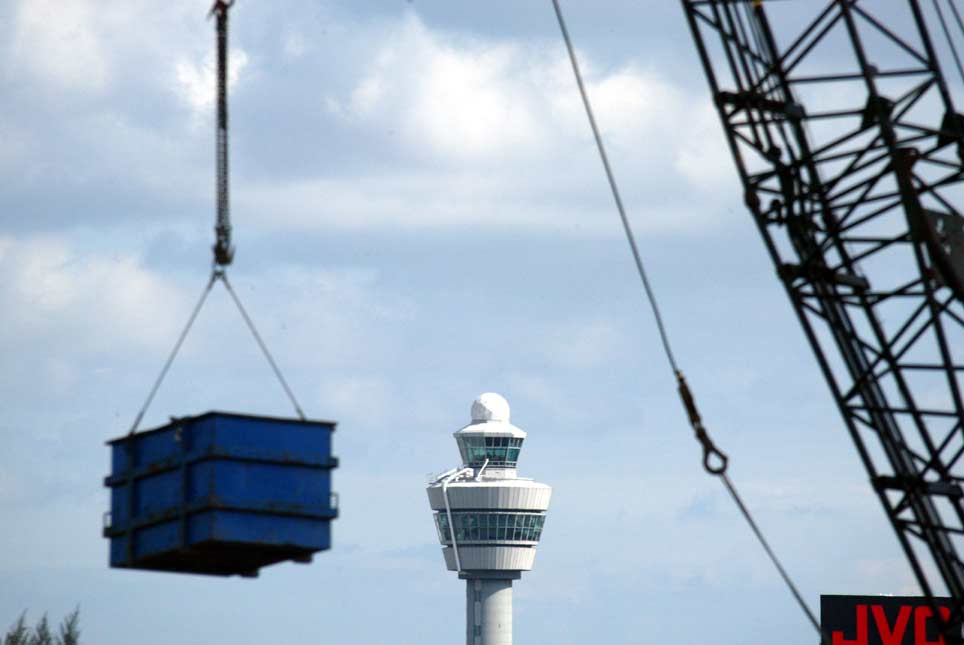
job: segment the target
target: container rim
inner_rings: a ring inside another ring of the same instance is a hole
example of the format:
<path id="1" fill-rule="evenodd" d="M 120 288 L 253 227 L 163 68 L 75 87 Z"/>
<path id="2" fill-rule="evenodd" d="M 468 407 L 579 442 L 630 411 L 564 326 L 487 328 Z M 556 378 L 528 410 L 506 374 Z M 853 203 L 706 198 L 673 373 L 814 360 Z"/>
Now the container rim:
<path id="1" fill-rule="evenodd" d="M 111 445 L 129 440 L 133 436 L 139 437 L 145 435 L 155 433 L 169 429 L 179 422 L 192 422 L 214 416 L 292 424 L 299 425 L 306 425 L 323 426 L 333 433 L 336 429 L 337 422 L 333 421 L 316 419 L 303 419 L 265 415 L 259 415 L 212 410 L 200 414 L 181 417 L 171 417 L 170 423 L 136 432 L 132 435 L 128 434 L 105 441 L 106 445 Z"/>

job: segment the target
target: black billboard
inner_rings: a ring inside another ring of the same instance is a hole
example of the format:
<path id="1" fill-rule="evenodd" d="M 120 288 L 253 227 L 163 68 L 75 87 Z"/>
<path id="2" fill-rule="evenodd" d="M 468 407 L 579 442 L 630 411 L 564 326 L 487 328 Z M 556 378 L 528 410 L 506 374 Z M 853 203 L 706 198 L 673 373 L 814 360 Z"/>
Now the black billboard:
<path id="1" fill-rule="evenodd" d="M 918 596 L 867 596 L 821 595 L 821 627 L 829 645 L 962 645 L 960 627 L 951 630 L 951 635 L 947 641 L 940 635 L 940 624 L 934 615 L 932 606 L 926 598 Z M 947 620 L 951 615 L 954 604 L 951 598 L 935 598 L 934 603 L 942 617 Z"/>

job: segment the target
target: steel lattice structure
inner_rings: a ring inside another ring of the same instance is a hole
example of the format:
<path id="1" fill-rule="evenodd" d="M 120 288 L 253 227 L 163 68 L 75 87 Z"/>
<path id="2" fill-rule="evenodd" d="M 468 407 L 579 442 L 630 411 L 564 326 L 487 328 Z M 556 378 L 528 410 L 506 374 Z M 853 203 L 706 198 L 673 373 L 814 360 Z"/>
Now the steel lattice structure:
<path id="1" fill-rule="evenodd" d="M 759 0 L 681 0 L 745 190 L 745 199 L 820 365 L 874 487 L 924 593 L 949 593 L 964 608 L 964 407 L 961 391 L 964 369 L 964 221 L 955 204 L 964 204 L 964 118 L 954 104 L 964 104 L 964 90 L 950 85 L 941 69 L 957 63 L 957 49 L 964 51 L 964 26 L 953 0 L 936 0 L 924 6 L 916 0 L 843 0 L 763 2 Z"/>

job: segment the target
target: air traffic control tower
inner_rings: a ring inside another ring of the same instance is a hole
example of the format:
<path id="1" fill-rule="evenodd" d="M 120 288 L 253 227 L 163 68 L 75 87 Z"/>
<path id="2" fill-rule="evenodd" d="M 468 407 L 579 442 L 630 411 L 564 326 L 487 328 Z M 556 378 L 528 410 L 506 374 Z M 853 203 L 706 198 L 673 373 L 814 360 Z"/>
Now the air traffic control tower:
<path id="1" fill-rule="evenodd" d="M 532 569 L 551 495 L 551 486 L 516 476 L 516 465 L 526 433 L 509 423 L 510 411 L 508 403 L 499 394 L 485 393 L 472 404 L 470 424 L 454 433 L 461 455 L 463 465 L 436 476 L 427 489 L 448 570 L 458 572 L 459 578 L 466 581 L 466 645 L 512 645 L 512 582 L 521 578 L 521 573 Z"/>

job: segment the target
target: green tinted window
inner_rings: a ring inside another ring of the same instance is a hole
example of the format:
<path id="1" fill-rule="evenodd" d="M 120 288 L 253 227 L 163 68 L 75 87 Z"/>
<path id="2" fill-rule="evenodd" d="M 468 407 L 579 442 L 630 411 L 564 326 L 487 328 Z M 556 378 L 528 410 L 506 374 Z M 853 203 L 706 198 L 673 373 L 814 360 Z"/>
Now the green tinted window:
<path id="1" fill-rule="evenodd" d="M 535 513 L 466 512 L 465 512 L 452 512 L 456 540 L 460 542 L 469 541 L 536 541 L 540 539 L 545 516 Z M 435 516 L 440 542 L 447 544 L 451 543 L 448 519 L 446 512 L 438 512 Z"/>
<path id="2" fill-rule="evenodd" d="M 466 449 L 466 454 L 469 464 L 482 463 L 486 458 L 487 452 L 483 437 L 464 437 L 463 443 Z"/>
<path id="3" fill-rule="evenodd" d="M 522 439 L 507 437 L 463 437 L 462 441 L 465 448 L 468 465 L 477 467 L 482 465 L 488 459 L 490 467 L 515 467 L 518 460 Z"/>
<path id="4" fill-rule="evenodd" d="M 437 513 L 435 517 L 440 540 L 442 543 L 449 541 L 450 537 L 449 535 L 448 518 L 445 513 Z"/>

